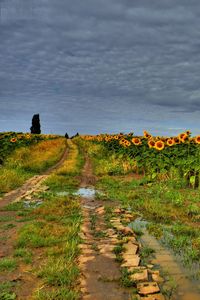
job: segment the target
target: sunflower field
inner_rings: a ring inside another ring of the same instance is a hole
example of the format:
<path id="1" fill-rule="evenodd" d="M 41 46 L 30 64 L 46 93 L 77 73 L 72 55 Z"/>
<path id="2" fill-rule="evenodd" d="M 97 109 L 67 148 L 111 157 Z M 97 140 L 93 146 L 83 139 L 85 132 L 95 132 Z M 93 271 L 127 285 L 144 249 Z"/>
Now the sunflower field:
<path id="1" fill-rule="evenodd" d="M 16 149 L 20 147 L 27 146 L 31 145 L 40 141 L 48 139 L 53 139 L 59 137 L 56 135 L 42 135 L 26 133 L 6 132 L 0 132 L 0 164 L 2 164 L 6 157 L 10 154 Z"/>
<path id="2" fill-rule="evenodd" d="M 123 156 L 134 161 L 134 171 L 137 173 L 142 173 L 151 177 L 151 179 L 158 178 L 172 178 L 177 177 L 186 179 L 188 184 L 193 187 L 199 186 L 200 162 L 200 135 L 191 138 L 191 132 L 187 131 L 179 134 L 178 136 L 168 137 L 153 136 L 145 130 L 143 136 L 136 136 L 132 133 L 126 134 L 121 133 L 112 135 L 104 134 L 93 136 L 81 136 L 84 140 L 93 142 L 103 144 L 107 150 Z"/>

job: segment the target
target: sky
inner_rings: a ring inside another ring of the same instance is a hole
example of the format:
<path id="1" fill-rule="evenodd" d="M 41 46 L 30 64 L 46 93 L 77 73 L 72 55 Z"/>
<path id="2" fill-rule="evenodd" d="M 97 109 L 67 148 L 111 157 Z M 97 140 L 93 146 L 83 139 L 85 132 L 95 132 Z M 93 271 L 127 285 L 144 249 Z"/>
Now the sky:
<path id="1" fill-rule="evenodd" d="M 40 116 L 42 133 L 73 134 L 77 132 L 84 134 L 127 132 L 132 131 L 136 134 L 140 134 L 145 129 L 156 135 L 174 135 L 186 129 L 190 129 L 194 135 L 200 133 L 200 11 L 199 0 L 83 0 L 0 0 L 0 131 L 30 131 L 32 115 L 39 112 Z"/>

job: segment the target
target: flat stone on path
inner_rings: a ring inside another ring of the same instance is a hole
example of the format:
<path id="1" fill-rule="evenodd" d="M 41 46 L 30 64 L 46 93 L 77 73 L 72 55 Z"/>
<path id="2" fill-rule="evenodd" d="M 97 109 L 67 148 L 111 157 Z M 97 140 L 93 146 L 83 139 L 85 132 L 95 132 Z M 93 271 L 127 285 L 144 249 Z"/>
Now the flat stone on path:
<path id="1" fill-rule="evenodd" d="M 126 244 L 124 244 L 125 252 L 127 255 L 135 255 L 137 253 L 138 249 L 138 245 L 131 243 L 133 242 L 129 242 Z"/>
<path id="2" fill-rule="evenodd" d="M 155 282 L 146 282 L 142 283 L 138 283 L 137 286 L 138 293 L 144 295 L 152 294 L 160 292 L 160 290 L 158 284 Z"/>
<path id="3" fill-rule="evenodd" d="M 125 256 L 127 255 L 123 254 L 123 259 L 126 261 L 120 266 L 123 267 L 138 267 L 140 262 L 140 258 L 139 255 L 131 255 Z"/>
<path id="4" fill-rule="evenodd" d="M 148 281 L 148 272 L 146 268 L 144 267 L 140 267 L 138 268 L 131 268 L 128 270 L 132 272 L 133 270 L 134 272 L 134 273 L 130 275 L 130 279 L 135 282 L 140 281 Z"/>

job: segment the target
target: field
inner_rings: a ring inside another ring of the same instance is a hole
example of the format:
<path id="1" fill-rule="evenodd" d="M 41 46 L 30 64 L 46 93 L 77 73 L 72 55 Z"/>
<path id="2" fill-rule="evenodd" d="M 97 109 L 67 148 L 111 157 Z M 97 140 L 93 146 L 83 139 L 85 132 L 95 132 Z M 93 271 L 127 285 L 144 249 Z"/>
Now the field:
<path id="1" fill-rule="evenodd" d="M 81 299 L 99 300 L 104 299 L 151 299 L 196 300 L 200 298 L 200 136 L 192 137 L 188 130 L 175 137 L 154 137 L 146 131 L 143 136 L 136 136 L 132 133 L 111 135 L 105 134 L 94 136 L 80 136 L 71 140 L 58 136 L 33 135 L 18 133 L 0 133 L 0 155 L 1 159 L 0 176 L 0 300 L 23 299 L 51 300 L 56 299 L 76 300 Z"/>

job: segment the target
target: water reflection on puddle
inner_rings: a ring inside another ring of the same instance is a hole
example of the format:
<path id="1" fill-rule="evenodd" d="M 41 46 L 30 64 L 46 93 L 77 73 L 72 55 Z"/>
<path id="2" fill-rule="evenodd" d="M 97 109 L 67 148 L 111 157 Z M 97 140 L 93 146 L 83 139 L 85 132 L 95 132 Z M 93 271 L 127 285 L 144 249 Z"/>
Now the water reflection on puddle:
<path id="1" fill-rule="evenodd" d="M 96 193 L 96 190 L 93 188 L 79 188 L 77 192 L 73 194 L 83 197 L 88 198 L 94 198 Z"/>
<path id="2" fill-rule="evenodd" d="M 71 194 L 78 196 L 79 196 L 90 199 L 95 197 L 96 194 L 101 194 L 101 192 L 96 190 L 95 189 L 90 187 L 90 188 L 88 187 L 86 188 L 80 188 L 75 192 Z M 70 193 L 66 191 L 60 191 L 62 192 L 57 192 L 56 195 L 59 196 L 68 196 Z"/>
<path id="3" fill-rule="evenodd" d="M 43 201 L 42 200 L 34 201 L 25 200 L 23 203 L 24 207 L 27 208 L 35 208 L 43 204 Z"/>

